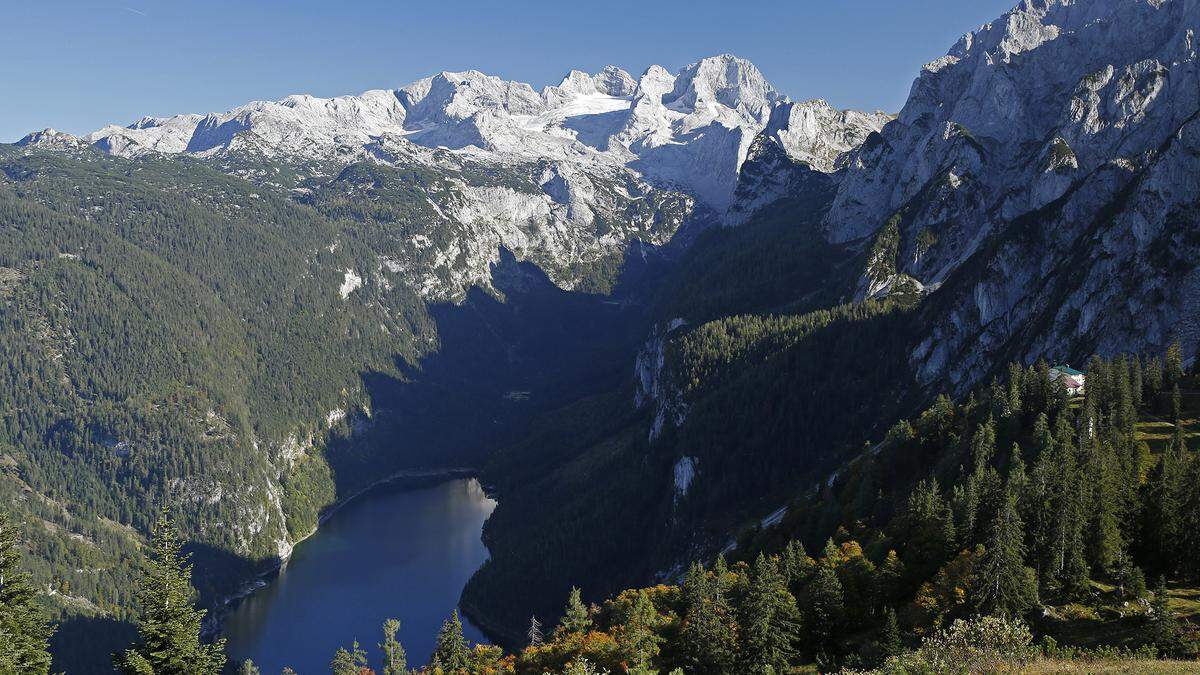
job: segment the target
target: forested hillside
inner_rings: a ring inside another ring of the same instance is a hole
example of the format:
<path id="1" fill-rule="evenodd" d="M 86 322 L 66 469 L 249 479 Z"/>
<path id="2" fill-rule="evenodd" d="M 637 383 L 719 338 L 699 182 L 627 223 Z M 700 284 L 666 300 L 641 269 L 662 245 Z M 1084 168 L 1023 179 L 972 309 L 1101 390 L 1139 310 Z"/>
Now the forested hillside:
<path id="1" fill-rule="evenodd" d="M 253 184 L 195 160 L 115 159 L 89 150 L 67 153 L 0 147 L 0 499 L 26 523 L 33 576 L 63 618 L 58 643 L 79 649 L 72 632 L 127 634 L 136 555 L 158 504 L 171 503 L 198 561 L 198 584 L 207 603 L 233 590 L 252 572 L 274 564 L 314 528 L 323 508 L 400 469 L 470 467 L 530 414 L 605 379 L 632 352 L 633 334 L 621 320 L 625 306 L 556 288 L 540 270 L 503 254 L 490 291 L 471 290 L 456 304 L 430 303 L 417 286 L 421 264 L 402 257 L 416 219 L 436 208 L 411 188 L 438 179 L 433 173 L 354 167 L 296 193 L 274 184 Z M 93 661 L 113 646 L 96 639 L 86 658 Z M 613 285 L 610 268 L 600 266 L 595 283 Z M 477 176 L 484 184 L 516 178 Z"/>
<path id="2" fill-rule="evenodd" d="M 820 487 L 794 497 L 787 516 L 772 526 L 748 532 L 730 555 L 692 564 L 677 580 L 647 588 L 628 589 L 591 604 L 573 587 L 554 627 L 532 616 L 515 652 L 465 641 L 457 612 L 446 621 L 431 655 L 407 655 L 395 639 L 396 623 L 385 623 L 379 653 L 355 641 L 329 657 L 335 675 L 358 673 L 382 656 L 383 673 L 404 673 L 409 660 L 429 663 L 420 673 L 572 673 L 878 672 L 1190 672 L 1200 649 L 1200 542 L 1190 524 L 1200 517 L 1199 376 L 1185 372 L 1176 346 L 1163 357 L 1092 359 L 1084 396 L 1070 396 L 1045 363 L 1010 367 L 1009 374 L 957 403 L 944 396 L 914 418 L 901 421 Z M 173 522 L 161 517 L 139 594 L 141 640 L 117 659 L 126 672 L 140 672 L 138 663 L 161 669 L 182 658 L 197 672 L 218 673 L 225 659 L 221 644 L 198 641 L 201 615 L 187 606 L 189 573 Z M 0 565 L 17 581 L 10 599 L 0 603 L 0 622 L 16 627 L 30 672 L 47 672 L 37 652 L 48 631 L 19 573 L 11 528 L 0 522 Z M 247 662 L 238 672 L 258 672 Z"/>

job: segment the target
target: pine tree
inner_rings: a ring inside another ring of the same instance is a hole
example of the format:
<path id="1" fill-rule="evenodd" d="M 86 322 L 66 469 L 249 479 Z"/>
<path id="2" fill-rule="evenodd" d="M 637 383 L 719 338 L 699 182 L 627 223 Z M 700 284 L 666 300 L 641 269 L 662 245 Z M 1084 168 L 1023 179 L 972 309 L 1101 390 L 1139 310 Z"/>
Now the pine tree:
<path id="1" fill-rule="evenodd" d="M 471 653 L 470 648 L 463 634 L 462 624 L 457 611 L 453 610 L 451 617 L 444 622 L 438 633 L 434 651 L 430 659 L 430 667 L 439 667 L 444 671 L 451 672 L 469 669 Z"/>
<path id="2" fill-rule="evenodd" d="M 406 652 L 396 636 L 401 624 L 397 619 L 389 618 L 384 623 L 382 628 L 384 636 L 384 641 L 378 645 L 383 654 L 383 675 L 404 675 L 407 671 L 407 659 Z"/>
<path id="3" fill-rule="evenodd" d="M 41 675 L 48 673 L 51 665 L 48 643 L 54 630 L 36 599 L 36 593 L 27 573 L 21 570 L 21 554 L 19 550 L 19 535 L 16 527 L 5 513 L 0 510 L 0 673 L 15 673 Z"/>
<path id="4" fill-rule="evenodd" d="M 714 577 L 710 576 L 699 564 L 693 564 L 685 578 L 682 588 L 685 612 L 681 633 L 684 656 L 690 672 L 706 675 L 716 675 L 733 671 L 737 661 L 737 649 L 738 629 L 730 606 Z"/>
<path id="5" fill-rule="evenodd" d="M 1191 579 L 1200 579 L 1200 528 L 1195 525 L 1200 522 L 1200 459 L 1189 454 L 1183 456 L 1190 458 L 1183 461 L 1186 465 L 1185 479 L 1179 484 L 1179 520 L 1184 523 L 1191 523 L 1191 527 L 1178 527 L 1180 537 L 1178 543 L 1179 557 L 1182 572 Z"/>
<path id="6" fill-rule="evenodd" d="M 797 540 L 792 540 L 785 546 L 782 557 L 782 570 L 789 588 L 796 589 L 802 586 L 812 574 L 816 563 L 807 553 L 802 543 Z"/>
<path id="7" fill-rule="evenodd" d="M 212 644 L 201 643 L 201 624 L 205 611 L 194 607 L 192 603 L 195 592 L 190 582 L 192 567 L 182 553 L 178 530 L 164 507 L 153 530 L 149 558 L 146 562 L 146 571 L 140 581 L 138 591 L 139 618 L 138 622 L 139 644 L 115 658 L 116 665 L 125 673 L 141 675 L 218 675 L 225 665 L 224 638 Z"/>
<path id="8" fill-rule="evenodd" d="M 1131 391 L 1134 407 L 1139 409 L 1142 405 L 1145 392 L 1143 363 L 1142 363 L 1140 357 L 1135 357 L 1132 367 L 1131 380 Z"/>
<path id="9" fill-rule="evenodd" d="M 768 667 L 782 673 L 796 654 L 796 646 L 800 633 L 799 614 L 794 596 L 789 592 L 776 562 L 772 559 L 760 554 L 752 568 L 750 585 L 739 609 L 739 624 L 742 630 L 742 655 L 744 667 L 747 672 L 759 672 Z M 819 579 L 827 575 L 836 575 L 827 565 L 820 565 L 815 578 Z"/>
<path id="10" fill-rule="evenodd" d="M 572 586 L 564 612 L 557 629 L 562 634 L 585 633 L 592 629 L 592 622 L 589 610 L 582 600 L 580 589 Z"/>
<path id="11" fill-rule="evenodd" d="M 260 669 L 249 659 L 245 659 L 240 665 L 238 671 L 238 675 L 261 675 Z"/>
<path id="12" fill-rule="evenodd" d="M 879 652 L 882 660 L 897 656 L 903 651 L 903 644 L 896 613 L 893 608 L 889 607 L 884 610 L 884 620 L 878 641 Z"/>
<path id="13" fill-rule="evenodd" d="M 1165 360 L 1165 373 L 1164 371 L 1165 382 L 1167 386 L 1177 385 L 1182 379 L 1184 372 L 1182 364 L 1182 354 L 1180 346 L 1178 342 L 1173 342 L 1167 349 Z"/>
<path id="14" fill-rule="evenodd" d="M 1184 645 L 1182 629 L 1178 618 L 1170 608 L 1168 602 L 1168 595 L 1164 576 L 1160 578 L 1155 589 L 1146 618 L 1146 625 L 1144 631 L 1144 639 L 1146 643 L 1157 647 L 1160 653 L 1165 656 L 1184 656 Z"/>
<path id="15" fill-rule="evenodd" d="M 1147 490 L 1144 524 L 1145 546 L 1151 557 L 1152 570 L 1169 573 L 1175 571 L 1179 560 L 1178 550 L 1182 528 L 1180 497 L 1182 475 L 1181 466 L 1183 458 L 1176 441 L 1172 443 L 1161 455 L 1158 464 L 1152 472 Z"/>
<path id="16" fill-rule="evenodd" d="M 1161 362 L 1156 356 L 1146 363 L 1145 382 L 1148 392 L 1151 396 L 1155 396 L 1162 390 L 1163 384 L 1163 375 Z"/>
<path id="17" fill-rule="evenodd" d="M 361 649 L 358 641 L 353 641 L 350 651 L 340 646 L 330 664 L 331 675 L 360 675 L 361 671 L 367 666 L 367 657 L 365 651 Z"/>
<path id="18" fill-rule="evenodd" d="M 895 550 L 889 550 L 877 573 L 876 580 L 877 587 L 874 595 L 880 603 L 889 604 L 900 600 L 909 588 L 906 583 L 906 568 Z"/>
<path id="19" fill-rule="evenodd" d="M 940 493 L 937 480 L 919 482 L 908 497 L 906 510 L 901 522 L 901 535 L 899 539 L 905 542 L 905 560 L 916 578 L 922 578 L 936 571 L 952 553 L 956 544 L 954 518 L 949 506 Z"/>
<path id="20" fill-rule="evenodd" d="M 842 585 L 835 572 L 827 567 L 821 567 L 807 589 L 804 622 L 805 635 L 810 641 L 810 647 L 813 653 L 819 655 L 834 649 L 841 632 L 845 611 L 845 599 Z"/>
<path id="21" fill-rule="evenodd" d="M 1017 496 L 1015 487 L 1011 481 L 1005 492 L 1005 498 L 990 527 L 991 532 L 978 573 L 979 579 L 976 585 L 976 606 L 984 613 L 1011 617 L 1021 615 L 1036 602 L 1036 589 L 1024 565 L 1024 527 L 1017 509 Z"/>
<path id="22" fill-rule="evenodd" d="M 628 614 L 615 633 L 619 648 L 626 661 L 635 668 L 648 669 L 651 662 L 659 653 L 664 639 L 656 632 L 660 622 L 658 614 L 648 593 L 644 590 L 640 590 Z"/>
<path id="23" fill-rule="evenodd" d="M 541 624 L 535 616 L 531 616 L 530 623 L 526 636 L 529 646 L 541 646 L 544 641 L 544 637 Z"/>

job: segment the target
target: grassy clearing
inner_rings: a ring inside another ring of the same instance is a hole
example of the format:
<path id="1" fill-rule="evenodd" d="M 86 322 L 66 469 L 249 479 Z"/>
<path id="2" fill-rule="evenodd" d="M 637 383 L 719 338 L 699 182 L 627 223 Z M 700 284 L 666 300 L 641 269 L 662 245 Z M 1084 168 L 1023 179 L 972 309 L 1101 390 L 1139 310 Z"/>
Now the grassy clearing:
<path id="1" fill-rule="evenodd" d="M 1032 675 L 1071 673 L 1094 675 L 1121 675 L 1125 674 L 1152 675 L 1179 675 L 1200 673 L 1200 662 L 1145 660 L 1070 660 L 1045 659 L 1011 672 Z"/>

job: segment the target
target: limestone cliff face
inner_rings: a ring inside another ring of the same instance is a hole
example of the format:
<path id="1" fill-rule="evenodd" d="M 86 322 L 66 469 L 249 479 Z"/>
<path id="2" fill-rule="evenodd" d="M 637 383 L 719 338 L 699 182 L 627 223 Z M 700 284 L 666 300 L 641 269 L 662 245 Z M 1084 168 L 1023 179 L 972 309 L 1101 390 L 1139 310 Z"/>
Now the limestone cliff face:
<path id="1" fill-rule="evenodd" d="M 999 359 L 1031 359 L 1050 354 L 1080 357 L 1095 352 L 1161 348 L 1173 338 L 1191 346 L 1196 330 L 1197 113 L 1200 109 L 1195 33 L 1200 24 L 1200 3 L 1168 0 L 1028 0 L 1000 19 L 962 38 L 948 55 L 924 67 L 899 118 L 851 154 L 824 226 L 830 241 L 874 243 L 890 237 L 887 264 L 935 294 L 925 311 L 929 334 L 913 353 L 913 363 L 924 382 L 945 377 L 961 388 Z"/>

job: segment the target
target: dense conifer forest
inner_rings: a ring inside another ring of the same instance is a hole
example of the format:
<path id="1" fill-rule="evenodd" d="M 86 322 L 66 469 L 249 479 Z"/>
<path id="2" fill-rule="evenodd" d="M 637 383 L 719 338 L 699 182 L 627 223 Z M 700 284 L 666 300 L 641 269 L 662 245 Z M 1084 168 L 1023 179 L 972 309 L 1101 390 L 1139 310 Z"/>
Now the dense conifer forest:
<path id="1" fill-rule="evenodd" d="M 352 641 L 330 657 L 330 671 L 338 675 L 367 672 L 369 663 L 381 663 L 384 674 L 407 672 L 407 661 L 426 662 L 423 673 L 630 673 L 839 672 L 874 669 L 884 673 L 1019 671 L 1046 672 L 1078 666 L 1092 672 L 1185 672 L 1199 651 L 1200 540 L 1193 525 L 1200 517 L 1200 457 L 1194 447 L 1200 430 L 1200 376 L 1185 372 L 1177 344 L 1161 356 L 1090 360 L 1084 396 L 1070 396 L 1046 363 L 1019 366 L 957 403 L 944 396 L 913 419 L 901 421 L 816 490 L 796 496 L 779 524 L 746 532 L 730 555 L 694 564 L 671 582 L 588 600 L 572 588 L 559 617 L 532 617 L 519 651 L 467 643 L 456 611 L 446 620 L 432 655 L 406 655 L 391 621 L 382 627 L 377 650 Z M 166 511 L 159 516 L 137 586 L 137 642 L 114 658 L 127 673 L 258 672 L 252 664 L 226 664 L 221 644 L 200 639 L 202 611 L 192 608 L 191 566 L 181 551 L 177 526 Z M 0 521 L 0 633 L 16 672 L 50 672 L 47 642 L 52 629 L 20 564 L 21 541 L 9 520 Z"/>

